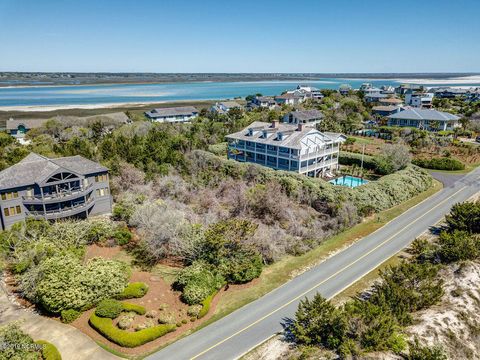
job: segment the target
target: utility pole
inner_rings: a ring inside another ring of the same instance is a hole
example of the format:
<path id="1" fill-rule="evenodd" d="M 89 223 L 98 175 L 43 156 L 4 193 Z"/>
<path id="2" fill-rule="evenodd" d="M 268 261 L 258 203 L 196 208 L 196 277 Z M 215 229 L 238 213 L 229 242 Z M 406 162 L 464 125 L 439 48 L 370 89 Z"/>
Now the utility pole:
<path id="1" fill-rule="evenodd" d="M 361 163 L 361 169 L 360 174 L 362 175 L 360 175 L 363 180 L 363 166 L 364 158 L 365 148 L 365 144 L 363 144 L 362 152 Z"/>

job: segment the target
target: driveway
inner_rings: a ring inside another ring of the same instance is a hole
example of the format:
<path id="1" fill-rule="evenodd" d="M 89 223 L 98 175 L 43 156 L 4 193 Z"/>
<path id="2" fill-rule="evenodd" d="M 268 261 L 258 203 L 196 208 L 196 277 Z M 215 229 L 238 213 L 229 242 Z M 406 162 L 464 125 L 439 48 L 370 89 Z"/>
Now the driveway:
<path id="1" fill-rule="evenodd" d="M 61 354 L 63 360 L 115 360 L 122 359 L 103 349 L 93 340 L 74 327 L 39 315 L 32 311 L 24 309 L 9 300 L 3 282 L 0 286 L 0 324 L 3 325 L 12 321 L 20 321 L 20 327 L 35 340 L 45 340 L 55 345 Z"/>

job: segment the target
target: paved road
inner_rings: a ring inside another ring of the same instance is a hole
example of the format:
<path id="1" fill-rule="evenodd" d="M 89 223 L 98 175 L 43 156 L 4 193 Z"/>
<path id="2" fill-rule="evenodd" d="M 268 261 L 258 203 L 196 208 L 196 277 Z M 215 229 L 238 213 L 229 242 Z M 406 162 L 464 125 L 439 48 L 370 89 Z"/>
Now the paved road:
<path id="1" fill-rule="evenodd" d="M 267 339 L 275 333 L 282 330 L 281 322 L 293 316 L 299 301 L 306 296 L 310 297 L 317 292 L 328 298 L 333 297 L 408 245 L 411 241 L 440 220 L 449 210 L 454 203 L 465 201 L 480 190 L 480 168 L 444 188 L 444 189 L 430 198 L 409 210 L 380 229 L 315 267 L 255 301 L 187 337 L 183 338 L 149 357 L 150 360 L 181 360 L 196 359 L 201 360 L 236 359 Z"/>

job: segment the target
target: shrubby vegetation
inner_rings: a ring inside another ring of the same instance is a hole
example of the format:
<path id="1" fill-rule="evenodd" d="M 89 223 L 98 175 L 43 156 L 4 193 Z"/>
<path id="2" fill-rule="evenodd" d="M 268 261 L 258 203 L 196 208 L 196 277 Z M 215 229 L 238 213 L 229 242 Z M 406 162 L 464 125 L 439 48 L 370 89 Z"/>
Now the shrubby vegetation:
<path id="1" fill-rule="evenodd" d="M 443 294 L 443 282 L 438 272 L 443 264 L 460 261 L 480 259 L 480 245 L 479 230 L 476 224 L 472 226 L 470 221 L 478 220 L 480 202 L 473 203 L 467 202 L 454 206 L 447 218 L 448 229 L 442 232 L 434 244 L 424 240 L 416 240 L 411 247 L 412 259 L 395 266 L 391 266 L 380 272 L 380 278 L 367 293 L 358 295 L 354 299 L 339 307 L 333 306 L 331 302 L 317 294 L 312 300 L 306 299 L 301 301 L 294 318 L 286 327 L 287 332 L 297 344 L 307 346 L 320 346 L 334 351 L 342 357 L 355 356 L 374 351 L 391 351 L 400 355 L 405 359 L 423 359 L 442 360 L 447 358 L 442 348 L 437 346 L 429 347 L 420 345 L 417 338 L 408 343 L 403 334 L 403 328 L 414 323 L 414 313 L 427 308 L 440 301 Z"/>
<path id="2" fill-rule="evenodd" d="M 411 162 L 423 168 L 439 170 L 461 170 L 465 169 L 465 165 L 458 160 L 447 157 L 442 158 L 420 159 L 415 159 Z"/>
<path id="3" fill-rule="evenodd" d="M 125 289 L 130 273 L 129 269 L 124 263 L 100 258 L 93 258 L 86 262 L 83 261 L 86 245 L 97 242 L 105 242 L 113 236 L 116 226 L 108 220 L 78 221 L 73 220 L 56 222 L 52 224 L 46 221 L 27 219 L 26 223 L 19 223 L 14 225 L 11 230 L 2 232 L 0 236 L 0 241 L 2 252 L 8 263 L 8 267 L 16 276 L 21 294 L 29 300 L 40 305 L 49 312 L 58 313 L 68 310 L 74 310 L 79 311 L 90 308 L 103 299 L 112 297 L 120 293 Z M 64 319 L 71 322 L 74 318 L 73 313 L 64 312 Z"/>
<path id="4" fill-rule="evenodd" d="M 13 323 L 9 323 L 0 327 L 0 359 L 11 360 L 36 360 L 40 359 L 49 360 L 62 360 L 61 355 L 53 344 L 42 340 L 35 341 L 21 330 L 17 324 Z"/>
<path id="5" fill-rule="evenodd" d="M 112 319 L 99 317 L 94 312 L 91 316 L 89 321 L 92 327 L 109 340 L 123 347 L 136 347 L 156 339 L 176 329 L 176 324 L 165 324 L 159 325 L 134 332 L 120 329 L 113 324 Z"/>
<path id="6" fill-rule="evenodd" d="M 149 289 L 148 285 L 142 282 L 132 282 L 134 283 L 129 283 L 125 289 L 119 294 L 115 296 L 118 299 L 125 299 L 140 298 L 144 296 L 145 296 Z"/>

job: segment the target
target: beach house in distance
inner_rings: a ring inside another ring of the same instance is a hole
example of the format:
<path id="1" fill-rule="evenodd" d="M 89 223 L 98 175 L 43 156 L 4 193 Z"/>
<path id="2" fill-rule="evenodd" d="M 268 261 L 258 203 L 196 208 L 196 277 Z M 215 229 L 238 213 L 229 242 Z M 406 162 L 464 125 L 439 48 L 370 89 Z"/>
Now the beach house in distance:
<path id="1" fill-rule="evenodd" d="M 238 132 L 226 136 L 228 143 L 228 158 L 243 162 L 250 162 L 280 170 L 292 171 L 314 177 L 329 176 L 334 171 L 338 169 L 338 161 L 340 144 L 347 139 L 344 135 L 336 133 L 323 133 L 310 126 L 301 123 L 297 125 L 281 123 L 275 120 L 271 123 L 261 122 L 254 122 L 248 127 Z"/>
<path id="2" fill-rule="evenodd" d="M 389 126 L 414 127 L 431 131 L 452 130 L 456 127 L 460 126 L 459 121 L 460 117 L 449 113 L 431 109 L 410 108 L 405 110 L 395 113 L 387 117 Z"/>
<path id="3" fill-rule="evenodd" d="M 34 153 L 30 154 L 18 163 L 0 172 L 0 221 L 2 230 L 7 229 L 15 223 L 23 220 L 28 217 L 51 220 L 73 217 L 85 218 L 92 215 L 110 213 L 112 205 L 108 177 L 108 169 L 97 163 L 80 156 L 75 156 L 52 159 Z"/>
<path id="4" fill-rule="evenodd" d="M 181 122 L 188 122 L 198 116 L 199 112 L 195 107 L 191 106 L 182 106 L 184 107 L 179 107 L 157 108 L 152 110 L 144 113 L 148 118 L 155 122 L 168 122 L 172 123 Z"/>

